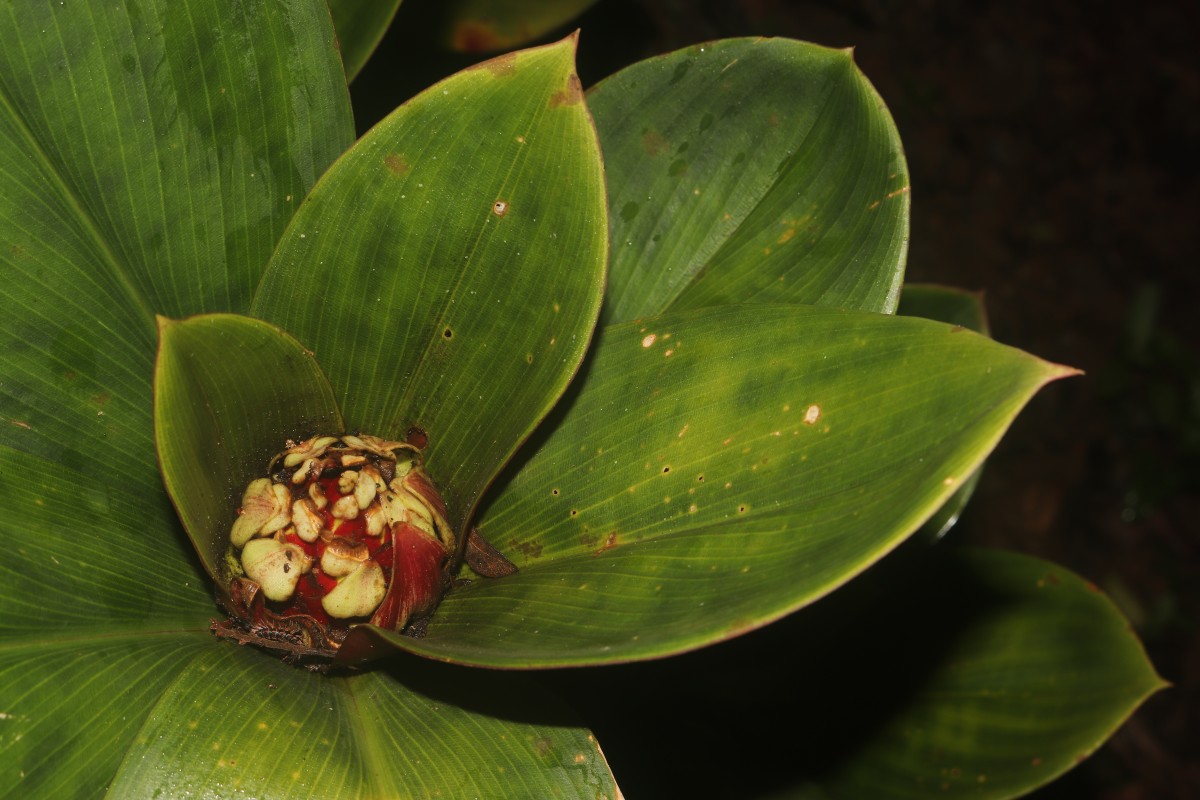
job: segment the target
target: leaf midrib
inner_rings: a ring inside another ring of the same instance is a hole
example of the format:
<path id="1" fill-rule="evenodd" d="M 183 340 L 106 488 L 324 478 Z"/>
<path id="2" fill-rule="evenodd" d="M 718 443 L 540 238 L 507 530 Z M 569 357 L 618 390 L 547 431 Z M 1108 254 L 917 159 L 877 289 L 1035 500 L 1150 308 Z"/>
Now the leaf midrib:
<path id="1" fill-rule="evenodd" d="M 94 629 L 89 629 L 54 632 L 39 631 L 36 636 L 18 637 L 5 641 L 0 641 L 0 653 L 5 655 L 70 646 L 140 640 L 153 637 L 168 637 L 205 632 L 209 626 L 194 621 L 180 619 L 177 626 L 165 621 L 162 627 L 147 628 L 139 627 L 132 624 L 101 632 Z"/>

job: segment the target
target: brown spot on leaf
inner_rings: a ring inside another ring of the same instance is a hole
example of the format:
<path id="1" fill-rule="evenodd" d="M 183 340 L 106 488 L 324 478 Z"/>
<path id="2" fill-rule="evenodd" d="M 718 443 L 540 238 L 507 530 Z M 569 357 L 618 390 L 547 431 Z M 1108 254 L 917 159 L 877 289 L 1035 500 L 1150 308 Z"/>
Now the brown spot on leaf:
<path id="1" fill-rule="evenodd" d="M 407 173 L 411 167 L 407 161 L 400 155 L 396 153 L 390 153 L 384 159 L 385 165 L 389 171 L 396 175 L 403 175 Z"/>
<path id="2" fill-rule="evenodd" d="M 537 541 L 521 542 L 512 539 L 509 544 L 515 549 L 530 559 L 535 559 L 541 556 L 543 549 L 543 544 Z"/>
<path id="3" fill-rule="evenodd" d="M 616 531 L 611 531 L 607 536 L 603 544 L 598 549 L 594 551 L 593 556 L 599 556 L 604 552 L 617 546 L 618 542 L 618 536 Z"/>
<path id="4" fill-rule="evenodd" d="M 93 402 L 97 405 L 106 405 L 110 399 L 110 395 L 107 393 L 102 393 L 95 395 L 91 398 Z"/>
<path id="5" fill-rule="evenodd" d="M 582 101 L 583 95 L 582 86 L 580 80 L 576 74 L 572 73 L 568 78 L 566 86 L 550 98 L 550 107 L 565 106 L 576 105 Z"/>

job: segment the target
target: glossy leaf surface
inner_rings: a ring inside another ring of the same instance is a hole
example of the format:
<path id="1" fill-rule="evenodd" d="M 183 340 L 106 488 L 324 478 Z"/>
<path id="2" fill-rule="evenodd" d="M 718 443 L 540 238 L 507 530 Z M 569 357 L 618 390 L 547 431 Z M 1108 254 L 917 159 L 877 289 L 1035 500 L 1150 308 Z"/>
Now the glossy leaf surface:
<path id="1" fill-rule="evenodd" d="M 386 32 L 402 0 L 328 0 L 329 8 L 332 15 L 347 80 L 353 80 L 371 55 Z"/>
<path id="2" fill-rule="evenodd" d="M 105 4 L 24 3 L 0 10 L 0 265 L 5 271 L 0 370 L 0 537 L 6 556 L 0 562 L 0 797 L 100 797 L 120 772 L 124 796 L 153 796 L 155 789 L 199 785 L 257 796 L 330 797 L 329 782 L 312 777 L 310 795 L 261 768 L 223 776 L 211 750 L 198 757 L 200 721 L 228 730 L 230 743 L 244 742 L 257 731 L 262 705 L 229 704 L 239 679 L 260 692 L 271 683 L 298 703 L 317 678 L 210 637 L 213 589 L 169 504 L 156 463 L 151 412 L 156 313 L 187 314 L 214 308 L 240 310 L 298 201 L 353 135 L 327 9 L 315 2 L 225 4 L 188 2 Z M 587 735 L 565 716 L 489 719 L 485 702 L 456 688 L 457 676 L 424 679 L 440 713 L 452 726 L 415 743 L 402 740 L 408 729 L 359 727 L 356 692 L 346 689 L 321 697 L 336 726 L 312 716 L 302 724 L 337 733 L 338 752 L 372 772 L 335 786 L 341 797 L 376 796 L 378 787 L 410 786 L 416 796 L 443 780 L 447 791 L 488 792 L 505 768 L 535 796 L 571 795 L 572 781 L 588 780 L 598 794 L 616 794 Z M 425 716 L 431 704 L 388 673 L 360 684 L 390 720 Z M 376 754 L 399 747 L 441 767 L 415 779 Z M 300 731 L 286 755 L 310 764 L 329 757 L 326 745 Z M 199 692 L 213 691 L 213 678 L 221 685 L 204 717 L 184 713 Z M 259 735 L 256 753 L 274 764 L 284 763 L 278 742 Z M 231 345 L 230 373 L 253 357 Z M 156 746 L 152 771 L 140 759 Z M 532 750 L 554 756 L 526 762 Z"/>
<path id="3" fill-rule="evenodd" d="M 525 45 L 573 19 L 597 1 L 594 0 L 473 0 L 441 0 L 444 31 L 441 36 L 451 48 L 463 52 L 497 52 Z"/>
<path id="4" fill-rule="evenodd" d="M 269 461 L 291 440 L 300 441 L 316 434 L 337 434 L 345 430 L 329 386 L 315 359 L 292 338 L 269 324 L 237 315 L 213 314 L 177 321 L 159 319 L 160 343 L 155 372 L 155 435 L 164 482 L 207 571 L 222 588 L 229 582 L 223 559 L 229 544 L 229 533 L 243 492 L 251 479 L 265 476 Z"/>
<path id="5" fill-rule="evenodd" d="M 483 533 L 520 565 L 521 573 L 501 580 L 477 582 L 448 596 L 423 639 L 402 644 L 418 652 L 467 662 L 513 666 L 596 663 L 644 658 L 690 649 L 760 626 L 829 592 L 866 568 L 915 530 L 977 466 L 1021 407 L 1042 384 L 1072 372 L 946 324 L 817 307 L 763 305 L 717 308 L 668 315 L 606 329 L 563 415 L 512 480 L 502 486 L 477 523 Z"/>
<path id="6" fill-rule="evenodd" d="M 347 93 L 327 10 L 317 3 L 285 4 L 256 1 L 231 6 L 206 0 L 159 1 L 132 4 L 9 3 L 0 14 L 0 176 L 29 187 L 9 165 L 44 172 L 45 204 L 87 243 L 91 278 L 120 288 L 122 304 L 151 326 L 154 312 L 179 317 L 202 311 L 243 309 L 288 218 L 327 165 L 351 143 L 353 132 Z M 40 235 L 35 220 L 14 229 L 26 260 L 75 256 Z"/>
<path id="7" fill-rule="evenodd" d="M 116 795 L 132 797 L 248 794 L 263 798 L 362 798 L 489 797 L 616 797 L 615 786 L 594 740 L 584 731 L 562 726 L 563 712 L 549 711 L 551 723 L 533 722 L 518 707 L 525 688 L 511 680 L 480 681 L 488 689 L 508 696 L 490 697 L 477 686 L 453 691 L 445 673 L 417 663 L 395 671 L 335 678 L 304 672 L 247 648 L 210 647 L 180 674 L 175 689 L 151 710 L 111 789 Z M 467 710 L 454 702 L 458 700 L 500 715 Z M 545 700 L 538 701 L 539 714 L 547 715 Z M 172 767 L 178 762 L 189 765 L 185 772 Z"/>
<path id="8" fill-rule="evenodd" d="M 986 311 L 981 293 L 971 292 L 949 287 L 927 284 L 905 284 L 897 313 L 901 315 L 919 317 L 961 326 L 989 336 Z M 922 527 L 922 535 L 931 540 L 935 540 L 945 535 L 955 525 L 978 485 L 983 470 L 981 465 Z"/>
<path id="9" fill-rule="evenodd" d="M 579 693 L 580 710 L 595 724 L 615 771 L 648 796 L 742 797 L 756 800 L 932 797 L 1008 798 L 1023 795 L 1074 765 L 1119 727 L 1148 694 L 1162 687 L 1141 646 L 1113 604 L 1088 583 L 1054 563 L 1003 552 L 954 548 L 950 541 L 936 547 L 904 548 L 827 598 L 771 626 L 722 645 L 670 659 L 616 667 L 583 671 L 580 682 L 597 689 Z M 667 724 L 684 735 L 663 736 Z M 737 764 L 737 769 L 713 769 L 713 765 Z"/>
<path id="10" fill-rule="evenodd" d="M 0 797 L 97 797 L 112 783 L 114 796 L 248 795 L 280 798 L 472 796 L 498 796 L 500 786 L 513 785 L 535 797 L 578 796 L 584 786 L 598 797 L 616 797 L 615 785 L 593 740 L 569 717 L 510 681 L 481 681 L 470 687 L 444 665 L 420 665 L 335 680 L 284 664 L 271 656 L 214 639 L 206 630 L 214 609 L 210 582 L 197 567 L 168 507 L 154 513 L 138 494 L 104 490 L 89 480 L 104 467 L 101 457 L 73 469 L 0 448 L 0 471 L 22 478 L 0 482 L 0 504 L 24 512 L 0 516 L 0 535 L 7 552 L 0 569 Z"/>
<path id="11" fill-rule="evenodd" d="M 609 188 L 612 253 L 605 321 L 614 322 L 674 310 L 740 302 L 792 302 L 890 312 L 895 309 L 907 251 L 909 199 L 907 170 L 898 135 L 884 105 L 847 52 L 783 39 L 737 39 L 700 45 L 636 64 L 599 83 L 588 95 L 601 139 Z"/>
<path id="12" fill-rule="evenodd" d="M 5 272 L 5 316 L 0 322 L 0 443 L 58 462 L 74 464 L 103 451 L 107 466 L 93 481 L 161 498 L 150 425 L 150 373 L 154 349 L 154 313 L 180 314 L 245 305 L 277 237 L 301 198 L 354 134 L 326 10 L 313 2 L 286 10 L 268 3 L 243 3 L 232 13 L 221 4 L 196 1 L 68 6 L 56 2 L 25 3 L 0 10 L 0 266 Z"/>
<path id="13" fill-rule="evenodd" d="M 399 438 L 414 424 L 429 433 L 428 468 L 446 500 L 451 522 L 460 527 L 480 492 L 511 453 L 552 406 L 576 370 L 590 337 L 602 294 L 607 237 L 602 173 L 595 135 L 573 69 L 574 40 L 511 54 L 458 74 L 420 94 L 371 131 L 327 175 L 308 198 L 279 245 L 252 312 L 285 328 L 314 353 L 330 380 L 349 429 Z"/>

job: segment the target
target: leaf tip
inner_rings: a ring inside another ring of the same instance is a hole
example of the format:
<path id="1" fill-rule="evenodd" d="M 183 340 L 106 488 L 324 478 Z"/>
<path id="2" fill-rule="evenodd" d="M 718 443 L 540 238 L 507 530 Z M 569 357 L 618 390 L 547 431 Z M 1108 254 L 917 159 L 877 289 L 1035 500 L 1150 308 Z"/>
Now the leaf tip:
<path id="1" fill-rule="evenodd" d="M 1044 377 L 1042 386 L 1061 379 L 1085 375 L 1085 373 L 1082 369 L 1052 362 L 1043 362 Z"/>

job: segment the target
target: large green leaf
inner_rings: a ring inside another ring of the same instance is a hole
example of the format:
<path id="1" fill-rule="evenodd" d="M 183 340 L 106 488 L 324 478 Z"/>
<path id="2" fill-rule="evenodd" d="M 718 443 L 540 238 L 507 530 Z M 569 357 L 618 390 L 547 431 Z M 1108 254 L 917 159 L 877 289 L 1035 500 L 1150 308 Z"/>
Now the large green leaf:
<path id="1" fill-rule="evenodd" d="M 260 0 L 232 5 L 201 0 L 68 4 L 47 1 L 9 4 L 0 13 L 0 115 L 5 132 L 0 175 L 13 177 L 11 168 L 43 170 L 47 177 L 40 185 L 89 245 L 93 279 L 121 287 L 125 306 L 151 324 L 153 313 L 181 316 L 200 311 L 244 308 L 283 226 L 316 179 L 353 139 L 353 129 L 344 77 L 334 47 L 334 34 L 327 10 L 319 3 L 282 4 Z M 22 225 L 4 251 L 17 244 L 33 259 L 59 247 Z"/>
<path id="2" fill-rule="evenodd" d="M 347 80 L 352 80 L 359 72 L 386 32 L 400 5 L 401 0 L 328 0 L 329 8 L 332 15 Z"/>
<path id="3" fill-rule="evenodd" d="M 671 659 L 557 674 L 553 682 L 576 687 L 580 711 L 593 723 L 626 790 L 653 797 L 825 798 L 1015 797 L 1053 778 L 1088 754 L 1117 729 L 1148 694 L 1162 687 L 1136 637 L 1113 604 L 1092 586 L 1058 565 L 1014 554 L 946 546 L 899 551 L 829 597 L 773 625 L 730 642 Z"/>
<path id="4" fill-rule="evenodd" d="M 968 477 L 1031 395 L 1046 382 L 1072 372 L 961 329 L 921 320 L 817 307 L 763 305 L 724 307 L 674 314 L 606 328 L 565 414 L 478 520 L 481 531 L 520 565 L 521 573 L 501 580 L 477 582 L 448 596 L 422 641 L 391 639 L 434 657 L 505 666 L 596 663 L 643 658 L 689 649 L 763 625 L 827 593 L 853 577 L 912 533 Z"/>
<path id="5" fill-rule="evenodd" d="M 106 784 L 139 729 L 144 710 L 169 685 L 174 674 L 212 640 L 199 635 L 213 609 L 206 577 L 200 572 L 160 490 L 148 502 L 141 491 L 122 491 L 105 481 L 105 452 L 85 452 L 76 464 L 55 463 L 0 446 L 0 502 L 7 512 L 0 516 L 0 537 L 6 555 L 0 562 L 0 728 L 0 796 L 27 797 L 93 796 Z"/>
<path id="6" fill-rule="evenodd" d="M 119 797 L 207 795 L 295 798 L 361 797 L 500 796 L 508 784 L 530 797 L 577 797 L 586 788 L 597 796 L 616 797 L 616 788 L 594 741 L 567 716 L 546 705 L 544 696 L 502 696 L 525 689 L 503 679 L 469 687 L 460 674 L 445 665 L 397 665 L 387 671 L 333 680 L 284 664 L 270 656 L 215 639 L 206 631 L 213 608 L 210 582 L 199 569 L 169 509 L 94 481 L 105 466 L 102 452 L 75 466 L 52 463 L 0 446 L 1 537 L 7 554 L 0 562 L 0 797 L 97 797 L 108 787 Z"/>
<path id="7" fill-rule="evenodd" d="M 881 656 L 889 657 L 888 674 L 872 692 L 891 713 L 863 720 L 869 702 L 839 703 L 827 733 L 855 739 L 856 745 L 817 767 L 823 797 L 850 799 L 866 797 L 925 798 L 935 791 L 941 797 L 1007 798 L 1019 796 L 1071 769 L 1101 745 L 1148 696 L 1166 685 L 1156 674 L 1128 622 L 1096 587 L 1059 566 L 1016 554 L 969 550 L 941 556 L 902 580 L 892 577 L 898 593 L 878 594 L 855 613 L 844 603 L 840 609 L 856 644 L 832 657 L 849 675 L 862 673 L 849 665 L 854 661 L 878 664 Z M 845 682 L 845 691 L 828 695 L 847 699 L 865 682 Z"/>
<path id="8" fill-rule="evenodd" d="M 602 172 L 595 135 L 573 70 L 574 39 L 505 56 L 453 76 L 410 100 L 364 137 L 318 184 L 286 231 L 254 302 L 253 312 L 291 332 L 315 354 L 331 382 L 349 429 L 400 438 L 410 425 L 429 432 L 428 467 L 446 497 L 452 523 L 461 525 L 485 485 L 553 404 L 577 369 L 599 310 L 606 255 L 606 221 Z"/>
<path id="9" fill-rule="evenodd" d="M 170 507 L 156 468 L 151 415 L 154 315 L 242 307 L 277 238 L 300 199 L 352 136 L 344 82 L 323 3 L 297 1 L 236 3 L 182 1 L 127 4 L 10 3 L 0 14 L 0 251 L 6 311 L 0 329 L 0 505 L 0 730 L 0 797 L 94 797 L 103 794 L 124 761 L 117 795 L 152 797 L 154 789 L 203 785 L 209 795 L 378 796 L 377 789 L 403 785 L 411 795 L 427 796 L 433 783 L 490 795 L 498 769 L 520 774 L 531 796 L 571 795 L 571 781 L 586 781 L 611 796 L 616 793 L 593 746 L 569 719 L 506 712 L 505 722 L 488 718 L 491 708 L 460 688 L 457 674 L 427 677 L 420 696 L 390 673 L 336 682 L 290 743 L 259 735 L 264 763 L 321 763 L 329 749 L 303 729 L 331 730 L 317 712 L 336 717 L 339 750 L 371 773 L 330 790 L 324 778 L 313 777 L 309 794 L 287 779 L 277 785 L 265 768 L 243 770 L 236 787 L 212 772 L 211 740 L 200 739 L 200 722 L 228 731 L 231 741 L 245 741 L 256 732 L 263 706 L 239 704 L 235 678 L 260 691 L 273 685 L 303 703 L 318 677 L 211 638 L 212 589 Z M 440 767 L 403 775 L 404 762 L 379 756 L 399 746 Z M 390 725 L 376 728 L 359 723 L 357 702 L 372 696 Z M 402 715 L 429 719 L 430 735 L 411 742 Z M 197 698 L 214 705 L 202 718 L 181 712 Z M 141 760 L 161 741 L 152 771 Z M 526 762 L 530 741 L 542 760 Z"/>
<path id="10" fill-rule="evenodd" d="M 986 311 L 984 306 L 982 293 L 929 284 L 906 284 L 903 288 L 897 313 L 906 316 L 915 316 L 961 326 L 989 336 Z M 980 466 L 923 526 L 921 535 L 930 540 L 935 540 L 946 534 L 955 524 L 978 485 L 983 470 Z"/>
<path id="11" fill-rule="evenodd" d="M 442 29 L 438 34 L 446 44 L 456 50 L 464 52 L 495 52 L 522 46 L 565 24 L 594 4 L 597 0 L 441 0 Z"/>
<path id="12" fill-rule="evenodd" d="M 406 663 L 391 671 L 334 679 L 300 670 L 248 649 L 214 646 L 180 672 L 173 688 L 151 710 L 109 791 L 120 797 L 252 796 L 258 798 L 414 798 L 445 797 L 616 798 L 616 787 L 596 743 L 585 731 L 565 726 L 566 717 L 537 698 L 530 716 L 529 698 L 513 680 L 479 680 L 474 685 L 431 665 Z"/>
<path id="13" fill-rule="evenodd" d="M 598 84 L 588 95 L 603 147 L 609 190 L 612 254 L 605 321 L 613 322 L 679 309 L 746 301 L 807 303 L 890 312 L 896 307 L 907 249 L 909 198 L 907 169 L 896 129 L 877 94 L 853 62 L 851 53 L 783 39 L 733 39 L 696 46 L 633 65 Z"/>
<path id="14" fill-rule="evenodd" d="M 327 381 L 312 356 L 293 339 L 267 323 L 234 315 L 213 313 L 175 322 L 160 317 L 160 344 L 155 373 L 155 433 L 164 482 L 207 571 L 223 586 L 229 582 L 223 559 L 229 543 L 229 530 L 243 490 L 251 478 L 264 476 L 269 461 L 289 439 L 299 441 L 319 433 L 338 433 L 345 429 Z"/>
<path id="15" fill-rule="evenodd" d="M 258 1 L 237 6 L 196 2 L 67 5 L 56 2 L 9 4 L 0 12 L 0 253 L 6 312 L 0 326 L 0 442 L 61 463 L 78 464 L 103 456 L 105 466 L 92 480 L 136 493 L 150 504 L 163 502 L 153 454 L 150 420 L 150 373 L 154 349 L 154 314 L 243 306 L 285 222 L 315 179 L 351 139 L 352 125 L 327 13 L 317 2 L 286 8 Z"/>

